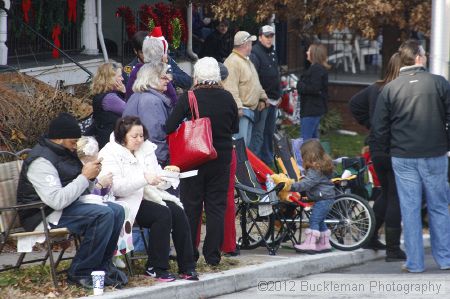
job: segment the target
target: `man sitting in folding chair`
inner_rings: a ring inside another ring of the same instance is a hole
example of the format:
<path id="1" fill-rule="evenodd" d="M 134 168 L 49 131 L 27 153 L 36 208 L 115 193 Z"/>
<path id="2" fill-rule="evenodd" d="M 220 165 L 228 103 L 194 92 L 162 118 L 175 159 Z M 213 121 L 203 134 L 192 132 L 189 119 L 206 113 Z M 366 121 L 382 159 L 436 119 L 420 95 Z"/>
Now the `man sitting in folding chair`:
<path id="1" fill-rule="evenodd" d="M 81 135 L 81 131 L 76 119 L 71 114 L 63 113 L 51 121 L 48 132 L 31 151 L 28 157 L 24 162 L 19 180 L 17 195 L 18 204 L 24 204 L 42 201 L 47 205 L 46 213 L 49 224 L 52 228 L 65 227 L 74 233 L 84 237 L 68 271 L 68 282 L 86 288 L 92 288 L 91 272 L 95 270 L 102 270 L 106 271 L 105 280 L 105 285 L 112 285 L 118 287 L 127 283 L 127 276 L 115 267 L 111 261 L 124 219 L 124 212 L 122 206 L 109 202 L 104 205 L 100 205 L 93 203 L 84 203 L 78 200 L 80 196 L 90 193 L 88 189 L 94 185 L 93 181 L 99 173 L 101 169 L 100 161 L 88 162 L 83 166 L 76 154 L 76 144 Z M 42 221 L 40 208 L 19 211 L 19 217 L 24 228 L 29 231 L 34 230 Z"/>

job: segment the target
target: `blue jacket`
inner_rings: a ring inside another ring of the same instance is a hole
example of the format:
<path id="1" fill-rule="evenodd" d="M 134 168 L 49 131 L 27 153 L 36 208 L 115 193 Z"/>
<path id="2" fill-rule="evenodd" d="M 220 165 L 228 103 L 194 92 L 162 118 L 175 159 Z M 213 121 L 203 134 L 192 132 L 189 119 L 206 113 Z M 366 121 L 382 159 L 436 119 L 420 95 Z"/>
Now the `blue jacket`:
<path id="1" fill-rule="evenodd" d="M 192 78 L 182 70 L 181 70 L 177 64 L 174 59 L 173 59 L 169 56 L 168 58 L 170 67 L 172 72 L 174 85 L 183 89 L 186 90 L 190 89 L 192 86 Z"/>
<path id="2" fill-rule="evenodd" d="M 149 140 L 157 145 L 156 154 L 159 164 L 166 166 L 169 159 L 168 145 L 166 141 L 166 135 L 165 124 L 171 112 L 171 102 L 165 95 L 153 89 L 149 89 L 148 91 L 140 93 L 134 93 L 128 101 L 122 116 L 126 116 L 130 115 L 139 117 L 149 134 Z"/>

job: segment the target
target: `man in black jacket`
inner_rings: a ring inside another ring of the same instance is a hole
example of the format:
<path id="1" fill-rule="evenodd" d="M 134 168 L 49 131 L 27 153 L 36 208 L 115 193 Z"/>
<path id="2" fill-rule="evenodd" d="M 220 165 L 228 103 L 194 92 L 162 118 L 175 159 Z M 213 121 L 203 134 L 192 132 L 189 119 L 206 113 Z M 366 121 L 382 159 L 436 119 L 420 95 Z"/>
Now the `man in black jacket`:
<path id="1" fill-rule="evenodd" d="M 207 57 L 207 56 L 215 58 L 219 62 L 223 63 L 225 59 L 229 56 L 233 48 L 233 43 L 232 36 L 229 30 L 229 22 L 226 20 L 220 20 L 217 24 L 213 33 L 208 36 L 203 44 L 202 49 L 199 54 L 199 58 Z"/>
<path id="2" fill-rule="evenodd" d="M 277 107 L 281 98 L 281 93 L 280 76 L 278 62 L 273 43 L 274 43 L 275 30 L 272 26 L 267 25 L 260 27 L 258 40 L 252 49 L 250 59 L 253 63 L 258 73 L 260 82 L 268 97 L 268 101 L 259 103 L 266 106 L 265 109 L 256 112 L 255 117 L 255 122 L 253 128 L 251 142 L 249 147 L 254 153 L 268 165 L 273 165 L 273 137 L 275 130 L 275 125 L 277 113 Z"/>
<path id="3" fill-rule="evenodd" d="M 448 128 L 450 121 L 450 89 L 449 82 L 442 77 L 428 73 L 425 68 L 426 62 L 425 51 L 417 40 L 408 40 L 401 45 L 399 53 L 402 64 L 399 77 L 389 83 L 383 88 L 376 105 L 373 122 L 374 139 L 392 155 L 392 164 L 395 175 L 400 203 L 407 260 L 402 270 L 410 272 L 421 272 L 425 271 L 421 218 L 422 194 L 425 194 L 428 209 L 431 239 L 432 254 L 436 262 L 442 270 L 450 269 L 450 218 L 447 197 L 447 172 L 448 164 L 447 153 L 450 142 L 450 134 Z"/>

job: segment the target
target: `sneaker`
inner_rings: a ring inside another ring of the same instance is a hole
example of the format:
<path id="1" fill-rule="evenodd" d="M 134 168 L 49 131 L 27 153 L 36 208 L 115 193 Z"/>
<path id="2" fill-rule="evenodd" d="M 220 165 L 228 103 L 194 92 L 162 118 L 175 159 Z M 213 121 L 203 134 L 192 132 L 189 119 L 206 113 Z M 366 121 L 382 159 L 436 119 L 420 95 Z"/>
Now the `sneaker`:
<path id="1" fill-rule="evenodd" d="M 414 271 L 409 269 L 410 268 L 407 268 L 406 264 L 403 264 L 401 267 L 401 271 L 405 273 L 421 273 L 425 271 L 425 270 Z"/>
<path id="2" fill-rule="evenodd" d="M 151 267 L 149 269 L 148 267 L 144 274 L 147 276 L 149 276 L 155 278 L 159 281 L 164 282 L 170 282 L 175 280 L 176 278 L 173 274 L 165 270 L 156 270 L 155 268 Z"/>
<path id="3" fill-rule="evenodd" d="M 114 256 L 112 259 L 113 264 L 118 268 L 122 269 L 126 268 L 126 264 L 124 262 L 121 257 L 117 256 Z"/>
<path id="4" fill-rule="evenodd" d="M 181 279 L 193 281 L 198 281 L 199 279 L 198 273 L 194 271 L 190 271 L 186 272 L 179 274 L 179 278 Z"/>

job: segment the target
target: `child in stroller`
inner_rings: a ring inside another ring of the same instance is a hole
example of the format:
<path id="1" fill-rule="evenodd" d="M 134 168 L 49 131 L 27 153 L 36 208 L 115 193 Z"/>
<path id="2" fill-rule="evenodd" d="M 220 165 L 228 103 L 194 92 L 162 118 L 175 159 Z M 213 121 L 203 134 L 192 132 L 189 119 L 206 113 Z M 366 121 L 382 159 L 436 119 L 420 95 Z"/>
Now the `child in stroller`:
<path id="1" fill-rule="evenodd" d="M 310 218 L 310 227 L 305 230 L 305 240 L 303 243 L 294 245 L 297 252 L 312 254 L 327 252 L 331 250 L 331 246 L 329 241 L 330 235 L 330 231 L 325 223 L 325 219 L 328 214 L 336 196 L 334 185 L 331 180 L 334 166 L 331 157 L 326 153 L 318 139 L 310 139 L 301 146 L 301 153 L 305 170 L 305 175 L 300 181 L 296 182 L 292 179 L 287 178 L 284 174 L 275 174 L 271 176 L 276 184 L 282 182 L 286 183 L 283 191 L 288 191 L 305 192 L 309 200 L 315 201 Z"/>

